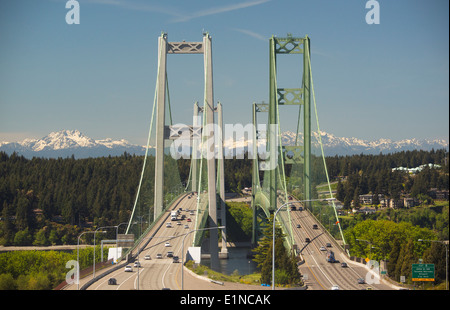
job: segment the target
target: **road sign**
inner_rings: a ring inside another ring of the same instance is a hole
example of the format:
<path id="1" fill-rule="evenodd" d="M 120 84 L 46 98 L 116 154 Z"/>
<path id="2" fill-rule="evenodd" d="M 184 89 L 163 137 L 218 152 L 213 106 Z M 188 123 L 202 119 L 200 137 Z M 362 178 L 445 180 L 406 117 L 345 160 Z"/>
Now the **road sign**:
<path id="1" fill-rule="evenodd" d="M 435 265 L 433 264 L 412 264 L 412 281 L 435 281 Z"/>
<path id="2" fill-rule="evenodd" d="M 134 244 L 134 234 L 118 234 L 117 238 L 118 246 L 119 247 L 123 247 L 128 248 L 133 246 Z"/>

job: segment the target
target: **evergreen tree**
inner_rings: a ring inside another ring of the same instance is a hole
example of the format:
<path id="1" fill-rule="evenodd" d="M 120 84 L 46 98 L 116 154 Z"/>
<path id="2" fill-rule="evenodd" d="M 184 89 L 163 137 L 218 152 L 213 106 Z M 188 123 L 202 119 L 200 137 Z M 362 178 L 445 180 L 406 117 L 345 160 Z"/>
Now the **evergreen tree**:
<path id="1" fill-rule="evenodd" d="M 276 284 L 287 285 L 301 285 L 301 277 L 296 264 L 295 258 L 289 254 L 284 245 L 283 241 L 285 237 L 280 227 L 276 224 L 275 233 L 275 276 Z M 273 232 L 273 215 L 271 215 L 263 230 L 263 238 L 260 240 L 259 245 L 254 251 L 255 255 L 254 261 L 258 263 L 258 267 L 261 271 L 261 283 L 272 284 L 272 264 L 273 238 L 272 240 Z"/>

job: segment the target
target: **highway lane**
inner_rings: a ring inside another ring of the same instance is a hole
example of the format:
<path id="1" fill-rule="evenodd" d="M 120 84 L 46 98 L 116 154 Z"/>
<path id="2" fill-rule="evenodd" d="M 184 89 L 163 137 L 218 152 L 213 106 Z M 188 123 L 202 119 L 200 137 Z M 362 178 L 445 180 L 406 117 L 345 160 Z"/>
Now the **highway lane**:
<path id="1" fill-rule="evenodd" d="M 185 234 L 194 229 L 196 204 L 197 200 L 196 195 L 192 195 L 191 199 L 187 194 L 174 209 L 182 208 L 177 221 L 170 221 L 170 213 L 172 210 L 166 211 L 168 215 L 161 220 L 165 222 L 159 230 L 150 232 L 145 238 L 149 238 L 153 234 L 155 234 L 151 241 L 143 248 L 139 254 L 139 260 L 141 267 L 135 267 L 133 263 L 128 264 L 132 267 L 132 272 L 125 272 L 122 268 L 99 280 L 88 288 L 90 290 L 128 290 L 132 289 L 151 290 L 160 290 L 164 288 L 176 289 L 181 289 L 181 268 L 182 244 Z M 185 237 L 184 247 L 185 253 L 192 242 L 195 233 L 191 233 Z M 180 263 L 174 263 L 173 258 L 166 255 L 171 252 L 180 259 Z M 109 285 L 107 281 L 111 278 L 117 279 L 117 285 Z M 183 214 L 186 218 L 183 220 L 180 219 Z M 151 259 L 144 259 L 148 254 Z M 159 253 L 162 258 L 156 258 Z M 167 241 L 170 246 L 165 246 Z M 192 221 L 187 221 L 189 217 Z M 147 243 L 142 240 L 142 244 Z"/>
<path id="2" fill-rule="evenodd" d="M 370 288 L 376 290 L 387 290 L 392 288 L 371 277 L 367 277 L 368 271 L 365 267 L 357 265 L 349 260 L 343 251 L 326 232 L 323 231 L 319 223 L 318 229 L 313 229 L 313 224 L 318 224 L 313 216 L 307 211 L 298 211 L 299 203 L 291 204 L 296 206 L 297 211 L 291 211 L 290 213 L 295 241 L 301 252 L 306 263 L 300 267 L 301 274 L 308 274 L 309 289 L 320 290 L 329 290 L 334 285 L 338 285 L 341 290 L 360 290 Z M 327 251 L 320 251 L 322 245 L 326 249 L 334 252 L 337 263 L 330 263 L 326 261 Z M 364 278 L 368 283 L 362 284 L 358 284 L 358 278 Z M 341 267 L 341 262 L 346 262 L 348 267 Z M 287 219 L 287 212 L 283 211 L 282 216 Z M 310 238 L 311 242 L 305 242 L 305 238 Z M 331 244 L 331 247 L 326 247 L 327 242 Z M 301 228 L 296 228 L 298 223 Z"/>

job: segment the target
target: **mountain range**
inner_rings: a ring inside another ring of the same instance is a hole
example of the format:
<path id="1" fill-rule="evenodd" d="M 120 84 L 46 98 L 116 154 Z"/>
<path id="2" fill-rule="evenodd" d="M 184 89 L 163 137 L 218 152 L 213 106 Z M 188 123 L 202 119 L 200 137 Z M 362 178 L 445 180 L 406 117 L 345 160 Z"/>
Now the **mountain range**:
<path id="1" fill-rule="evenodd" d="M 28 158 L 37 157 L 55 158 L 62 157 L 62 158 L 74 156 L 76 158 L 98 157 L 105 156 L 119 156 L 126 152 L 130 154 L 141 155 L 145 155 L 145 146 L 141 146 L 133 144 L 124 139 L 118 140 L 107 139 L 97 140 L 88 137 L 77 130 L 61 130 L 63 131 L 53 132 L 46 136 L 40 139 L 26 139 L 20 142 L 0 142 L 0 150 L 9 154 L 15 152 Z M 322 131 L 321 136 L 324 152 L 326 156 L 342 155 L 392 153 L 410 150 L 423 150 L 428 151 L 432 149 L 448 149 L 449 145 L 447 141 L 440 139 L 429 140 L 427 139 L 408 139 L 397 141 L 393 141 L 390 139 L 381 139 L 370 141 L 354 138 L 339 137 Z M 242 139 L 235 141 L 229 139 L 224 141 L 224 154 L 228 154 L 232 152 L 237 154 L 246 150 L 252 142 Z M 294 145 L 295 141 L 295 133 L 287 131 L 282 133 L 281 139 L 283 145 Z M 313 147 L 318 146 L 317 142 L 318 134 L 313 135 L 312 143 Z"/>

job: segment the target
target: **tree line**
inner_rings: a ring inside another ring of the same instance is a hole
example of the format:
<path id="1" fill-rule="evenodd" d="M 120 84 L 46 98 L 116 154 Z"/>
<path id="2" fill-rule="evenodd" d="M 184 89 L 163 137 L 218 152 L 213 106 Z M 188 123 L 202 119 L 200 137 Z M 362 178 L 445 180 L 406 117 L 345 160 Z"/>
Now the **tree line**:
<path id="1" fill-rule="evenodd" d="M 110 226 L 129 221 L 135 198 L 143 163 L 144 157 L 125 153 L 121 156 L 78 159 L 73 157 L 52 159 L 36 158 L 28 159 L 15 153 L 10 155 L 0 151 L 0 245 L 44 245 L 75 244 L 77 236 L 86 227 Z M 227 192 L 238 192 L 243 188 L 251 185 L 251 163 L 249 159 L 225 160 L 225 188 Z M 190 159 L 181 159 L 177 161 L 181 180 L 186 182 L 189 176 Z M 150 162 L 155 159 L 149 155 Z"/>
<path id="2" fill-rule="evenodd" d="M 336 198 L 344 203 L 344 208 L 350 208 L 352 200 L 355 207 L 359 207 L 359 196 L 365 194 L 373 194 L 375 205 L 379 203 L 378 198 L 379 194 L 387 198 L 399 200 L 402 194 L 408 194 L 412 197 L 424 200 L 431 201 L 433 197 L 430 197 L 429 192 L 431 188 L 435 188 L 439 190 L 449 189 L 449 176 L 448 151 L 444 150 L 433 150 L 428 152 L 422 151 L 405 151 L 397 153 L 385 155 L 359 155 L 327 158 L 327 165 L 329 174 L 338 179 Z M 398 167 L 413 168 L 428 164 L 439 165 L 439 169 L 431 168 L 427 166 L 421 171 L 415 175 L 399 170 L 392 170 Z M 345 178 L 345 182 L 340 180 Z"/>
<path id="3" fill-rule="evenodd" d="M 439 243 L 419 240 L 437 240 L 437 234 L 433 231 L 429 229 L 414 225 L 409 222 L 401 222 L 397 223 L 393 221 L 379 219 L 379 220 L 367 219 L 363 221 L 358 221 L 356 225 L 346 230 L 345 235 L 346 242 L 350 245 L 350 249 L 351 255 L 364 258 L 379 262 L 387 260 L 387 276 L 400 283 L 400 277 L 405 275 L 406 283 L 412 284 L 412 264 L 418 263 L 421 258 L 425 264 L 435 264 L 435 284 L 444 283 L 446 278 L 445 253 L 445 246 Z M 448 237 L 448 206 L 447 208 L 447 239 Z"/>
<path id="4" fill-rule="evenodd" d="M 78 159 L 73 157 L 52 159 L 40 158 L 27 159 L 15 153 L 10 155 L 0 151 L 0 245 L 32 245 L 75 244 L 77 236 L 87 226 L 108 226 L 129 221 L 143 164 L 144 157 L 125 153 L 121 156 Z M 448 189 L 448 151 L 442 150 L 428 152 L 422 151 L 410 151 L 384 155 L 364 155 L 327 157 L 326 161 L 330 177 L 334 181 L 339 175 L 347 178 L 344 191 L 338 190 L 338 194 L 345 193 L 345 197 L 336 197 L 346 202 L 353 200 L 357 194 L 371 193 L 382 193 L 396 198 L 402 190 L 410 190 L 418 195 L 423 194 L 431 187 L 444 188 Z M 224 161 L 225 171 L 225 188 L 227 192 L 239 192 L 245 187 L 251 187 L 252 171 L 252 160 L 245 155 L 243 159 L 230 159 Z M 427 169 L 413 177 L 391 170 L 398 166 L 413 167 L 430 163 L 442 165 L 441 170 Z M 190 159 L 181 159 L 177 161 L 181 180 L 186 181 L 189 175 Z"/>
<path id="5" fill-rule="evenodd" d="M 72 260 L 77 260 L 77 250 L 67 251 L 31 251 L 13 251 L 0 253 L 0 290 L 51 290 L 65 280 L 67 273 L 72 269 L 66 268 L 66 263 Z M 79 249 L 78 253 L 80 266 L 81 270 L 93 266 L 94 247 Z M 100 262 L 100 246 L 96 246 L 96 263 Z M 104 255 L 108 255 L 108 249 L 104 248 Z"/>

